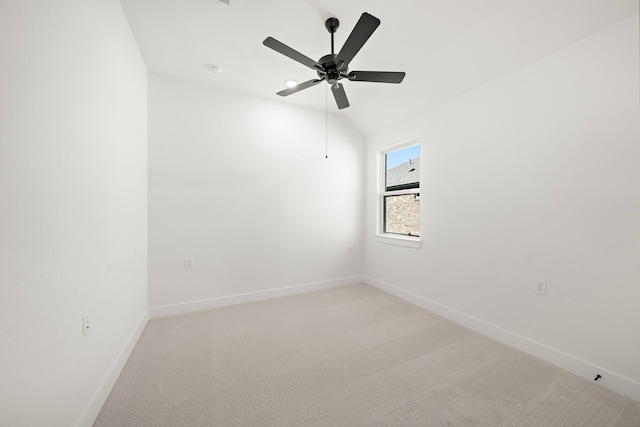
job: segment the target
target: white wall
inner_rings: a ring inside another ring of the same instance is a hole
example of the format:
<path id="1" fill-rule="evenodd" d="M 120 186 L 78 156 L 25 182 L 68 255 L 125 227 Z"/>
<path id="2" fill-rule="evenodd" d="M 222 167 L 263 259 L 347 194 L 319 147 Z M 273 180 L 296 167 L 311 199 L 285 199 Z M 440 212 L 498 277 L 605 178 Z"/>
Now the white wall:
<path id="1" fill-rule="evenodd" d="M 325 160 L 325 114 L 270 100 L 225 91 L 211 87 L 151 74 L 149 82 L 149 306 L 153 308 L 179 305 L 175 311 L 151 311 L 164 314 L 214 306 L 219 303 L 244 301 L 248 298 L 224 298 L 244 294 L 258 298 L 279 295 L 274 289 L 310 284 L 341 284 L 361 279 L 363 261 L 364 155 L 364 138 L 340 116 L 329 115 L 328 143 L 329 157 Z M 193 259 L 193 269 L 184 269 L 184 259 Z"/>
<path id="2" fill-rule="evenodd" d="M 640 400 L 640 307 L 640 112 L 638 15 L 407 121 L 367 139 L 366 280 L 591 379 L 599 372 L 603 374 L 602 384 Z M 417 136 L 422 137 L 422 248 L 414 249 L 379 243 L 374 240 L 376 203 L 376 155 L 379 150 Z M 547 297 L 532 293 L 537 278 L 549 280 Z"/>
<path id="3" fill-rule="evenodd" d="M 91 425 L 119 371 L 116 365 L 122 361 L 148 315 L 146 254 L 147 230 L 146 69 L 117 0 L 69 0 L 49 2 L 19 0 L 0 2 L 0 211 L 0 426 L 54 426 Z M 81 318 L 88 313 L 93 324 L 89 337 L 82 339 Z"/>

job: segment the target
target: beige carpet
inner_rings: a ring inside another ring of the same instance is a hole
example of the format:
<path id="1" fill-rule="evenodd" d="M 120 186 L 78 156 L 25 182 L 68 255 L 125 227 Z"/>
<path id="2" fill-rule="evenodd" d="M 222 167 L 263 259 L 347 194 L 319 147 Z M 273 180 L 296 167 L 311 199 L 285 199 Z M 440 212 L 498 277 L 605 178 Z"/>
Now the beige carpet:
<path id="1" fill-rule="evenodd" d="M 369 286 L 358 285 L 165 318 L 150 321 L 99 416 L 94 426 L 497 426 L 640 426 L 640 404 L 509 348 Z"/>

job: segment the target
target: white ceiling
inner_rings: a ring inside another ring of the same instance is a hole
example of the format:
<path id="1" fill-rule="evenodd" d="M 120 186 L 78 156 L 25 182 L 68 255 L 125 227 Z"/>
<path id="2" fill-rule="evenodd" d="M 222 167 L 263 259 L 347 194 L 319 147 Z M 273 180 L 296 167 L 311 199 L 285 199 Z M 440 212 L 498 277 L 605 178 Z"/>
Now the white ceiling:
<path id="1" fill-rule="evenodd" d="M 441 103 L 531 62 L 638 12 L 638 0 L 268 0 L 231 0 L 230 7 L 217 0 L 120 0 L 149 71 L 324 111 L 327 85 L 323 83 L 285 98 L 277 96 L 276 92 L 285 88 L 284 81 L 291 78 L 301 82 L 317 77 L 312 70 L 262 45 L 264 38 L 271 36 L 315 60 L 330 52 L 330 36 L 324 26 L 325 19 L 334 16 L 340 20 L 340 27 L 335 35 L 335 52 L 339 51 L 361 14 L 366 11 L 380 19 L 382 23 L 349 66 L 353 70 L 405 71 L 407 75 L 401 85 L 343 81 L 351 107 L 338 111 L 329 89 L 329 111 L 346 116 L 364 135 L 369 134 Z M 215 75 L 206 68 L 213 63 L 223 68 L 221 75 Z"/>

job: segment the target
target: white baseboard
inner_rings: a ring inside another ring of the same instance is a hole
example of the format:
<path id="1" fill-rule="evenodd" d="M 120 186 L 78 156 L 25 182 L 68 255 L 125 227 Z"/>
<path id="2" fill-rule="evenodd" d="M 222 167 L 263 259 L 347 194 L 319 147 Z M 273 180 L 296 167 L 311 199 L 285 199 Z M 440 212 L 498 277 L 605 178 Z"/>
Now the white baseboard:
<path id="1" fill-rule="evenodd" d="M 400 298 L 470 329 L 537 358 L 592 382 L 597 374 L 603 377 L 598 380 L 597 384 L 631 399 L 640 402 L 640 383 L 632 379 L 628 378 L 565 353 L 502 328 L 448 307 L 370 276 L 363 276 L 363 282 Z"/>
<path id="2" fill-rule="evenodd" d="M 89 427 L 93 425 L 124 367 L 144 329 L 149 319 L 149 313 L 146 309 L 143 315 L 132 332 L 122 349 L 109 369 L 106 375 L 78 420 L 75 427 Z"/>
<path id="3" fill-rule="evenodd" d="M 363 283 L 363 276 L 354 276 L 350 277 L 297 285 L 254 292 L 213 298 L 176 304 L 154 307 L 150 307 L 150 318 L 157 318 L 199 311 L 239 304 L 287 296 L 309 292 Z"/>

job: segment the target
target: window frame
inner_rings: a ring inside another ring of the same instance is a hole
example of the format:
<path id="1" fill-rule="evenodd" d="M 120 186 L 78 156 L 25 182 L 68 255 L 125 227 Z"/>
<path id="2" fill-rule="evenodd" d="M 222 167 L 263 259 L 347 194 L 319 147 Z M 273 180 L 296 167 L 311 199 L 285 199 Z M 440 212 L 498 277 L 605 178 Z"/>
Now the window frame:
<path id="1" fill-rule="evenodd" d="M 376 242 L 398 245 L 408 247 L 419 248 L 421 244 L 422 228 L 422 204 L 420 195 L 421 191 L 422 177 L 422 167 L 420 167 L 420 174 L 417 188 L 393 190 L 386 191 L 386 158 L 387 154 L 417 145 L 420 151 L 420 158 L 423 154 L 422 145 L 419 138 L 413 138 L 402 143 L 378 151 L 378 176 L 377 201 Z M 389 196 L 406 195 L 408 194 L 416 194 L 420 204 L 419 232 L 420 236 L 411 236 L 385 232 L 385 197 Z M 420 164 L 422 165 L 422 158 Z"/>

